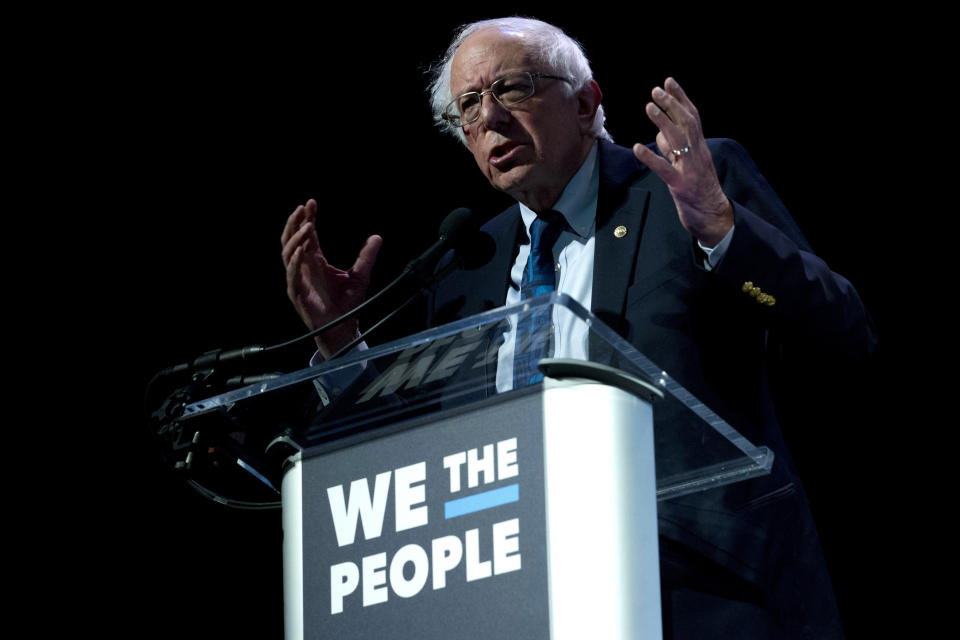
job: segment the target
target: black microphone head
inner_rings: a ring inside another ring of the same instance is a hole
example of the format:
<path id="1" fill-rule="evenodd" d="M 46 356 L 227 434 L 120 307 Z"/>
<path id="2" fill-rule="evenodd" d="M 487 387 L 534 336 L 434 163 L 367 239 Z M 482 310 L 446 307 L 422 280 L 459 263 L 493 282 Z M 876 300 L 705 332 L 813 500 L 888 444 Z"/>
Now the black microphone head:
<path id="1" fill-rule="evenodd" d="M 439 239 L 422 255 L 408 264 L 404 271 L 415 273 L 422 279 L 432 272 L 437 263 L 445 253 L 454 248 L 460 240 L 479 226 L 479 220 L 469 208 L 458 208 L 446 216 L 439 229 Z"/>
<path id="2" fill-rule="evenodd" d="M 462 207 L 456 209 L 446 216 L 439 228 L 439 238 L 448 246 L 455 245 L 463 234 L 479 227 L 480 218 L 475 216 L 473 211 L 467 208 Z"/>

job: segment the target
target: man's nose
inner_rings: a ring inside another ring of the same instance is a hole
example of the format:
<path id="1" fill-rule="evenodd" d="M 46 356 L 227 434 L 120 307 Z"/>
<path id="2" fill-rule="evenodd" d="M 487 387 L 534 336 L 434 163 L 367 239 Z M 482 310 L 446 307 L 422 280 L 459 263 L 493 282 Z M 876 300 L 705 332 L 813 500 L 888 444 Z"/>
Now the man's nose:
<path id="1" fill-rule="evenodd" d="M 481 96 L 481 103 L 480 120 L 486 128 L 495 130 L 500 126 L 509 121 L 511 117 L 509 109 L 505 107 L 491 94 Z"/>

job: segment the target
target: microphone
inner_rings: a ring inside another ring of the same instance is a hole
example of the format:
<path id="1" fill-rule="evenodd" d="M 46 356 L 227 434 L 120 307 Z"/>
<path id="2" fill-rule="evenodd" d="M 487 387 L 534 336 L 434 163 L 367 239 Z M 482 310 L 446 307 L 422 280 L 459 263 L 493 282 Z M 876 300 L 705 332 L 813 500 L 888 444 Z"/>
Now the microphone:
<path id="1" fill-rule="evenodd" d="M 349 351 L 365 339 L 368 335 L 398 314 L 432 285 L 442 280 L 452 272 L 459 268 L 469 269 L 476 269 L 486 264 L 494 255 L 496 251 L 495 241 L 490 235 L 477 229 L 471 234 L 461 236 L 458 246 L 454 247 L 452 258 L 431 275 L 425 277 L 421 276 L 422 286 L 403 303 L 330 357 L 330 361 Z"/>
<path id="2" fill-rule="evenodd" d="M 230 350 L 218 349 L 209 351 L 190 361 L 168 367 L 155 374 L 147 386 L 144 403 L 156 434 L 165 448 L 169 447 L 172 458 L 177 458 L 183 451 L 187 451 L 186 459 L 175 462 L 189 469 L 190 456 L 194 455 L 200 431 L 194 433 L 192 444 L 180 440 L 180 419 L 184 407 L 195 399 L 225 390 L 274 379 L 278 374 L 252 374 L 246 371 L 253 364 L 262 365 L 274 352 L 319 334 L 351 317 L 403 282 L 420 281 L 417 291 L 398 307 L 377 322 L 353 342 L 334 354 L 333 359 L 348 351 L 373 331 L 387 322 L 424 292 L 431 284 L 459 267 L 476 268 L 489 261 L 495 250 L 493 238 L 479 231 L 480 220 L 470 209 L 460 208 L 450 213 L 440 226 L 438 240 L 421 255 L 407 264 L 400 276 L 369 299 L 341 317 L 296 339 L 268 347 L 251 346 Z M 190 378 L 191 382 L 168 395 L 154 411 L 151 403 L 161 382 L 165 388 L 170 388 L 174 377 Z M 205 450 L 207 440 L 218 448 L 233 447 L 235 443 L 214 431 L 200 448 Z M 208 496 L 223 501 L 217 494 L 190 477 L 190 485 Z M 438 268 L 441 259 L 452 252 L 452 256 Z"/>
<path id="3" fill-rule="evenodd" d="M 264 351 L 264 347 L 257 345 L 230 350 L 218 349 L 209 351 L 189 362 L 173 365 L 162 370 L 156 375 L 163 377 L 176 374 L 213 369 L 219 365 L 230 365 L 248 362 L 255 359 L 257 355 Z"/>
<path id="4" fill-rule="evenodd" d="M 268 349 L 282 348 L 290 344 L 314 337 L 347 320 L 375 302 L 412 274 L 420 280 L 423 286 L 428 286 L 434 279 L 432 271 L 441 258 L 451 249 L 455 249 L 471 236 L 476 236 L 481 218 L 468 208 L 459 208 L 449 213 L 440 226 L 438 240 L 419 257 L 409 262 L 399 276 L 389 283 L 373 296 L 346 313 L 326 324 L 300 337 L 283 344 L 273 346 Z"/>
<path id="5" fill-rule="evenodd" d="M 420 280 L 421 286 L 400 305 L 330 357 L 330 361 L 348 352 L 375 330 L 391 319 L 437 282 L 441 280 L 458 268 L 475 269 L 485 265 L 495 254 L 496 246 L 492 237 L 479 229 L 482 219 L 467 208 L 459 208 L 450 213 L 441 225 L 438 241 L 418 258 L 410 262 L 399 277 L 368 301 L 357 307 L 354 311 L 358 310 L 375 299 L 412 273 Z M 438 269 L 436 264 L 452 250 L 452 257 Z M 317 332 L 325 331 L 327 327 L 321 327 Z M 333 324 L 342 320 L 336 319 Z"/>
<path id="6" fill-rule="evenodd" d="M 479 228 L 480 218 L 470 209 L 460 207 L 449 213 L 440 226 L 438 240 L 419 257 L 409 262 L 403 272 L 402 276 L 412 273 L 422 280 L 429 282 L 432 278 L 433 270 L 441 258 L 450 250 L 458 247 L 459 243 Z"/>
<path id="7" fill-rule="evenodd" d="M 448 275 L 457 269 L 473 270 L 486 265 L 494 256 L 496 252 L 496 243 L 489 234 L 479 229 L 472 230 L 468 229 L 467 233 L 460 237 L 453 249 L 450 259 L 445 262 L 441 261 L 431 277 L 428 285 L 442 280 Z"/>
<path id="8" fill-rule="evenodd" d="M 376 294 L 353 309 L 323 326 L 294 339 L 268 347 L 256 345 L 230 350 L 218 349 L 207 352 L 191 361 L 165 368 L 156 374 L 157 379 L 178 374 L 191 374 L 197 371 L 212 370 L 223 366 L 250 363 L 264 355 L 316 336 L 345 321 L 369 306 L 411 275 L 416 276 L 425 287 L 440 277 L 444 277 L 463 262 L 470 266 L 481 260 L 484 264 L 492 254 L 492 237 L 477 232 L 482 219 L 470 209 L 461 207 L 448 214 L 439 227 L 439 239 L 419 257 L 409 262 L 400 275 Z M 433 271 L 440 259 L 451 249 L 455 250 L 455 258 L 435 276 Z M 473 243 L 469 249 L 464 246 L 464 241 L 472 237 L 482 239 Z"/>

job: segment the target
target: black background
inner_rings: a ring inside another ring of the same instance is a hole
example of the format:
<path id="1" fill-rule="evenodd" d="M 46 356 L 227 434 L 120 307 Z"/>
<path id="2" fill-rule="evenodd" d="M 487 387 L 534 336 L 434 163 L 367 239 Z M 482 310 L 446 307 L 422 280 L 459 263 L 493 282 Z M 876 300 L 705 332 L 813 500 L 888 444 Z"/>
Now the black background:
<path id="1" fill-rule="evenodd" d="M 68 440 L 69 476 L 56 477 L 57 523 L 69 522 L 67 579 L 54 595 L 78 604 L 76 616 L 109 636 L 144 628 L 156 636 L 269 638 L 282 636 L 280 513 L 239 512 L 208 502 L 170 476 L 147 437 L 140 400 L 153 372 L 215 348 L 280 342 L 303 332 L 286 298 L 279 237 L 288 213 L 311 196 L 321 202 L 322 242 L 332 262 L 347 266 L 369 233 L 385 237 L 373 287 L 381 286 L 432 242 L 443 216 L 460 205 L 495 214 L 510 201 L 487 185 L 461 144 L 434 129 L 425 91 L 425 69 L 441 55 L 456 25 L 502 11 L 460 11 L 444 6 L 429 11 L 347 9 L 335 15 L 143 13 L 69 34 L 39 102 L 59 114 L 60 144 L 46 160 L 61 173 L 57 229 L 75 257 L 57 264 L 56 277 L 73 285 L 52 318 L 54 327 L 78 317 L 83 328 L 61 332 L 56 351 L 81 399 L 62 407 L 68 416 L 82 415 L 85 428 Z M 622 145 L 651 141 L 657 131 L 642 114 L 651 89 L 674 75 L 700 110 L 706 136 L 735 138 L 747 148 L 822 258 L 856 285 L 884 339 L 896 330 L 886 270 L 890 236 L 904 210 L 896 180 L 901 122 L 895 94 L 910 72 L 895 16 L 815 15 L 802 10 L 704 15 L 676 7 L 645 11 L 547 10 L 521 3 L 501 12 L 531 15 L 556 23 L 584 44 L 605 98 L 608 131 Z M 893 447 L 889 339 L 866 371 L 806 371 L 797 393 L 818 400 L 785 420 L 788 438 L 809 491 L 848 630 L 854 636 L 885 620 L 890 585 L 902 562 L 888 553 L 900 532 L 889 520 L 888 507 L 909 508 L 891 481 L 865 482 L 886 470 Z M 307 346 L 290 361 L 290 369 L 305 365 L 311 351 Z M 413 328 L 400 322 L 380 338 L 398 337 Z M 49 199 L 43 198 L 36 215 L 49 216 Z"/>

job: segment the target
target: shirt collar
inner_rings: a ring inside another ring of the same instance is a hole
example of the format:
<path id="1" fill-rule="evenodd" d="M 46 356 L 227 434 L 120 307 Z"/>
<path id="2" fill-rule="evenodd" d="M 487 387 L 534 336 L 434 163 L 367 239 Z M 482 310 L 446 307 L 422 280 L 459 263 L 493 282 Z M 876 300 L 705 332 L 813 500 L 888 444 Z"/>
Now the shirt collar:
<path id="1" fill-rule="evenodd" d="M 594 142 L 590 151 L 581 166 L 568 183 L 553 209 L 562 215 L 571 229 L 582 238 L 587 238 L 592 233 L 597 207 L 599 184 L 598 143 Z M 522 218 L 529 238 L 531 224 L 537 214 L 524 204 L 519 203 Z"/>

